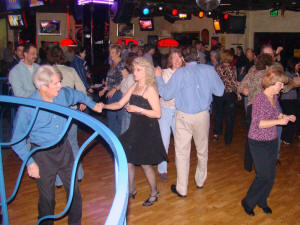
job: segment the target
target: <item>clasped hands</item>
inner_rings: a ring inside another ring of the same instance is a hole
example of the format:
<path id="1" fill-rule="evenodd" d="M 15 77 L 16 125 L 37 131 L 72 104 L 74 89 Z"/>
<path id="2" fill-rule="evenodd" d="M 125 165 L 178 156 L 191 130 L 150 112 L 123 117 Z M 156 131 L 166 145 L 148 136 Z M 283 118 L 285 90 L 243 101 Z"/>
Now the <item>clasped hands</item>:
<path id="1" fill-rule="evenodd" d="M 127 104 L 129 105 L 125 106 L 125 108 L 128 112 L 133 113 L 131 112 L 141 113 L 144 109 L 135 105 L 131 105 Z M 102 102 L 98 102 L 100 103 L 97 103 L 93 109 L 95 111 L 99 113 L 103 113 L 102 112 L 104 108 L 104 103 Z"/>

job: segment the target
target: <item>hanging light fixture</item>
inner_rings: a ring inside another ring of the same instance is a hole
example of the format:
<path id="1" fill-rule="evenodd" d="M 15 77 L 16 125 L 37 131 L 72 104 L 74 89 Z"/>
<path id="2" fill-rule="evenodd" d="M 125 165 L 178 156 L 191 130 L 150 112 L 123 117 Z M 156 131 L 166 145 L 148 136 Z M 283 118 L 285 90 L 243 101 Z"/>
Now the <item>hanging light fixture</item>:
<path id="1" fill-rule="evenodd" d="M 77 46 L 77 42 L 76 41 L 69 38 L 67 38 L 63 39 L 60 43 L 60 46 L 69 47 L 76 47 Z"/>

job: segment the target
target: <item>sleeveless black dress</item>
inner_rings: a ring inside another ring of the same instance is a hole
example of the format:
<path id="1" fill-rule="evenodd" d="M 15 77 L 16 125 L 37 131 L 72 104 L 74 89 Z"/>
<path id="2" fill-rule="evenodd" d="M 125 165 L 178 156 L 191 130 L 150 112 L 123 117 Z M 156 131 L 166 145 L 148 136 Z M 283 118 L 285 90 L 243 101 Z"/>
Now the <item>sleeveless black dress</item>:
<path id="1" fill-rule="evenodd" d="M 120 136 L 120 140 L 122 144 L 126 154 L 128 162 L 137 165 L 153 165 L 158 164 L 163 161 L 167 161 L 167 155 L 165 150 L 163 144 L 158 122 L 157 118 L 150 118 L 141 114 L 137 113 L 131 113 L 131 119 L 129 127 L 127 131 Z M 129 103 L 131 105 L 135 105 L 145 109 L 152 109 L 147 99 L 142 96 L 138 95 L 131 95 Z"/>

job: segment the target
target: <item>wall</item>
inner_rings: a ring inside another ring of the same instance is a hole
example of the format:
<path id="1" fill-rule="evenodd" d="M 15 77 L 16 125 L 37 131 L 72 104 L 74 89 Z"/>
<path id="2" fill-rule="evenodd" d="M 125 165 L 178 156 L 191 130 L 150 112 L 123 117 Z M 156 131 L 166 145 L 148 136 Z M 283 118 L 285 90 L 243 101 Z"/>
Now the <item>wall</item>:
<path id="1" fill-rule="evenodd" d="M 38 49 L 39 49 L 41 45 L 41 41 L 54 42 L 59 42 L 68 37 L 67 28 L 67 14 L 65 13 L 38 13 L 37 11 L 36 16 L 36 25 L 37 37 L 36 35 L 37 45 Z M 52 19 L 59 20 L 60 22 L 60 27 L 61 35 L 39 35 L 39 26 L 40 20 L 54 20 Z"/>
<path id="2" fill-rule="evenodd" d="M 261 11 L 240 11 L 240 15 L 247 15 L 245 34 L 214 34 L 213 22 L 211 18 L 199 18 L 192 15 L 192 20 L 178 21 L 172 24 L 167 21 L 162 17 L 155 17 L 154 22 L 155 30 L 151 32 L 139 31 L 138 18 L 133 18 L 131 22 L 134 23 L 135 29 L 134 39 L 142 40 L 147 44 L 147 35 L 158 35 L 161 40 L 161 38 L 170 37 L 172 32 L 201 32 L 204 28 L 208 29 L 210 35 L 209 40 L 213 36 L 218 36 L 220 40 L 224 40 L 225 48 L 236 48 L 237 45 L 242 45 L 245 50 L 247 47 L 253 48 L 254 38 L 254 32 L 299 32 L 300 28 L 299 18 L 300 12 L 285 11 L 284 16 L 271 17 L 268 10 Z M 113 44 L 121 37 L 117 37 L 117 25 L 111 21 L 111 30 L 110 39 Z"/>
<path id="3" fill-rule="evenodd" d="M 249 23 L 249 29 L 247 34 L 245 34 L 249 37 L 247 45 L 252 48 L 253 48 L 254 40 L 254 33 L 257 32 L 299 32 L 300 28 L 299 18 L 300 14 L 299 12 L 285 11 L 284 16 L 271 17 L 269 14 L 269 11 L 265 10 L 266 11 L 255 11 L 249 12 L 247 19 Z"/>
<path id="4" fill-rule="evenodd" d="M 7 45 L 7 25 L 6 18 L 2 19 L 0 19 L 0 59 L 3 59 L 3 52 Z"/>

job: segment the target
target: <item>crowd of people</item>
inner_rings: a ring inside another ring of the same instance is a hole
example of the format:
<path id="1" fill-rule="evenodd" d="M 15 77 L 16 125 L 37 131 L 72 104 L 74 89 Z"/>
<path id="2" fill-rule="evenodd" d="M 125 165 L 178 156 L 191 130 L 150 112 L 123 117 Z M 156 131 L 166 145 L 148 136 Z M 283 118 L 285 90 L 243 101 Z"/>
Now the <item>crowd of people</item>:
<path id="1" fill-rule="evenodd" d="M 142 205 L 151 207 L 160 197 L 153 165 L 157 165 L 159 178 L 163 182 L 168 182 L 168 172 L 167 168 L 169 143 L 172 133 L 174 138 L 177 182 L 170 186 L 171 191 L 182 199 L 188 195 L 188 183 L 190 162 L 191 142 L 194 138 L 198 161 L 194 178 L 197 188 L 203 189 L 207 175 L 207 168 L 210 120 L 214 117 L 213 141 L 219 141 L 223 133 L 223 119 L 227 120 L 225 124 L 224 141 L 227 146 L 235 139 L 233 130 L 236 113 L 237 101 L 244 99 L 247 134 L 246 138 L 244 166 L 248 172 L 255 168 L 256 176 L 241 204 L 247 214 L 253 217 L 256 204 L 266 213 L 273 213 L 267 202 L 275 179 L 276 165 L 279 161 L 280 144 L 290 145 L 295 137 L 300 138 L 300 122 L 296 119 L 300 111 L 300 99 L 297 89 L 300 85 L 299 71 L 300 67 L 300 59 L 290 58 L 286 70 L 281 64 L 280 52 L 284 49 L 280 46 L 275 52 L 270 44 L 263 46 L 259 55 L 256 57 L 252 49 L 247 49 L 245 55 L 242 47 L 238 45 L 236 56 L 233 49 L 222 49 L 219 44 L 208 52 L 203 42 L 197 41 L 194 45 L 176 48 L 172 48 L 167 56 L 161 55 L 155 46 L 149 44 L 142 48 L 132 43 L 127 46 L 123 41 L 120 45 L 112 44 L 109 48 L 109 69 L 101 90 L 93 89 L 90 81 L 91 76 L 86 65 L 86 50 L 80 46 L 68 62 L 62 49 L 58 46 L 48 47 L 44 45 L 40 50 L 40 60 L 41 66 L 37 64 L 37 49 L 34 45 L 16 46 L 16 60 L 9 73 L 9 82 L 15 96 L 32 98 L 63 105 L 87 112 L 86 106 L 99 113 L 106 111 L 108 126 L 120 140 L 127 156 L 129 176 L 129 197 L 135 199 L 137 192 L 135 185 L 135 166 L 141 166 L 149 184 L 150 194 Z M 35 154 L 27 164 L 29 176 L 36 178 L 40 193 L 39 208 L 39 217 L 54 213 L 54 187 L 64 185 L 68 194 L 69 181 L 73 161 L 78 151 L 77 123 L 73 122 L 66 138 L 48 151 L 42 151 Z M 30 149 L 52 141 L 59 136 L 56 126 L 64 126 L 65 118 L 43 110 L 30 132 L 28 141 L 23 141 L 12 147 L 22 160 Z M 16 117 L 13 139 L 19 137 L 29 124 L 32 110 L 25 107 L 20 107 Z M 69 215 L 69 224 L 81 224 L 81 198 L 76 180 L 75 195 Z M 83 170 L 80 165 L 76 175 L 80 182 L 83 177 Z M 91 98 L 92 93 L 98 102 L 100 97 L 104 102 L 95 103 Z M 42 224 L 53 224 L 53 221 L 47 221 Z"/>

